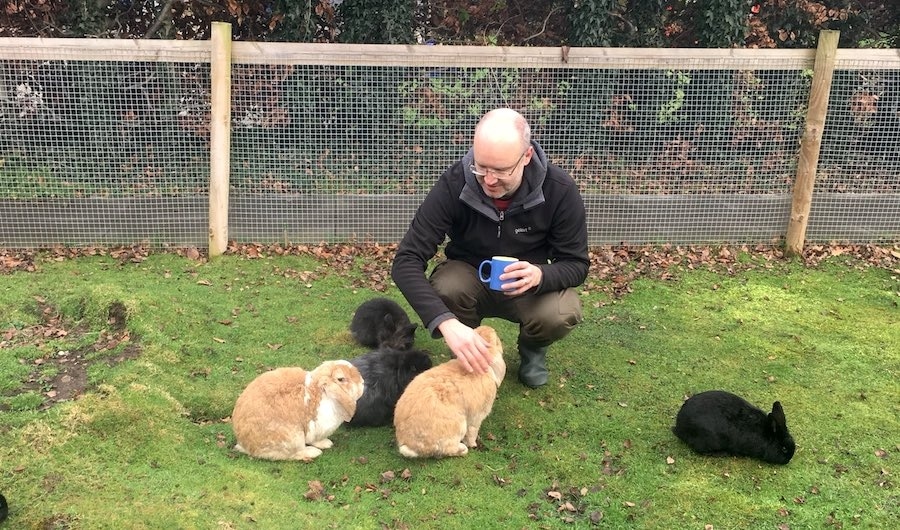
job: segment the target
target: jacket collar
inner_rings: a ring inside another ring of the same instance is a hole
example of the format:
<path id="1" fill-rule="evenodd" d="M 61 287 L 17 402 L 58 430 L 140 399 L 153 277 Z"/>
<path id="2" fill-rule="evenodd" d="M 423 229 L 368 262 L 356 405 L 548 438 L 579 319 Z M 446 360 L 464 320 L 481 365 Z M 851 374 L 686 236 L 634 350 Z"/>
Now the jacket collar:
<path id="1" fill-rule="evenodd" d="M 532 139 L 531 143 L 534 152 L 528 165 L 524 168 L 522 184 L 513 196 L 507 212 L 514 213 L 519 210 L 527 210 L 544 203 L 543 186 L 546 177 L 548 164 L 546 154 L 538 143 Z M 465 178 L 465 184 L 460 194 L 459 199 L 478 212 L 495 221 L 499 221 L 499 215 L 490 198 L 485 195 L 470 168 L 474 161 L 473 149 L 470 148 L 466 155 L 462 158 L 461 163 Z"/>

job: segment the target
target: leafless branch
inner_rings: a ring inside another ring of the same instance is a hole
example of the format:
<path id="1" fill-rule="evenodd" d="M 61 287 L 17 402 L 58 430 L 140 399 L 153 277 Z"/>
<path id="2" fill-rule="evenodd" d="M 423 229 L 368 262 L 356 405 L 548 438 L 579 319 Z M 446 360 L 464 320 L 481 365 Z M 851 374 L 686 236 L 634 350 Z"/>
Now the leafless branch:
<path id="1" fill-rule="evenodd" d="M 523 44 L 534 38 L 538 37 L 545 32 L 549 19 L 554 13 L 562 9 L 559 5 L 550 10 L 547 16 L 545 17 L 541 31 L 526 38 L 522 42 Z"/>
<path id="2" fill-rule="evenodd" d="M 167 0 L 166 4 L 162 8 L 155 21 L 145 33 L 143 37 L 145 39 L 150 38 L 156 34 L 164 23 L 166 19 L 170 17 L 173 5 L 176 0 Z"/>

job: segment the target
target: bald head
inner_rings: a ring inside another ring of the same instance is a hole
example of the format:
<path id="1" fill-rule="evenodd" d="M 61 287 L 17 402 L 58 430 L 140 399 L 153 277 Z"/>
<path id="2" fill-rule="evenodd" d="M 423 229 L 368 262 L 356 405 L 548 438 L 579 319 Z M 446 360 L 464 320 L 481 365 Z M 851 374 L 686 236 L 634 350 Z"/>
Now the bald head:
<path id="1" fill-rule="evenodd" d="M 531 133 L 529 124 L 521 114 L 511 108 L 497 108 L 485 114 L 478 123 L 475 129 L 473 143 L 477 144 L 481 142 L 514 144 L 518 143 L 522 151 L 529 146 Z"/>

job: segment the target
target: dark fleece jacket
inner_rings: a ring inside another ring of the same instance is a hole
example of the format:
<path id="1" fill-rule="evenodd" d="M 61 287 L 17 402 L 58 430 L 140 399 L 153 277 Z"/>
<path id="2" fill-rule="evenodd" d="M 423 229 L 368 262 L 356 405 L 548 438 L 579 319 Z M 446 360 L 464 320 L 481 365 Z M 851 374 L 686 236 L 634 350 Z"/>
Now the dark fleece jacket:
<path id="1" fill-rule="evenodd" d="M 549 163 L 545 153 L 537 142 L 533 141 L 534 154 L 524 170 L 523 181 L 505 212 L 498 211 L 490 198 L 486 196 L 469 168 L 473 161 L 472 150 L 445 171 L 419 207 L 406 234 L 399 245 L 392 268 L 392 278 L 427 328 L 436 336 L 437 325 L 453 316 L 427 280 L 425 273 L 428 262 L 448 237 L 445 253 L 448 259 L 465 261 L 476 268 L 483 260 L 495 255 L 511 256 L 540 266 L 543 273 L 542 283 L 535 289 L 535 293 L 551 292 L 581 285 L 587 277 L 589 265 L 585 208 L 576 183 L 564 170 Z"/>

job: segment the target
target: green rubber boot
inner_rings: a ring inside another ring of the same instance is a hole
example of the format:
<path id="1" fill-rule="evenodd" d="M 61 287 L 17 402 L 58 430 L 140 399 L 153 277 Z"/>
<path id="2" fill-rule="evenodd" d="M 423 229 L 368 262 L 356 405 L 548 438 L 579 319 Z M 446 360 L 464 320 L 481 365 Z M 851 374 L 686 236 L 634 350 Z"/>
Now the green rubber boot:
<path id="1" fill-rule="evenodd" d="M 536 388 L 547 383 L 548 379 L 548 370 L 546 364 L 546 355 L 548 347 L 538 347 L 523 345 L 519 344 L 519 353 L 521 362 L 518 373 L 519 380 L 525 385 L 532 388 Z"/>

